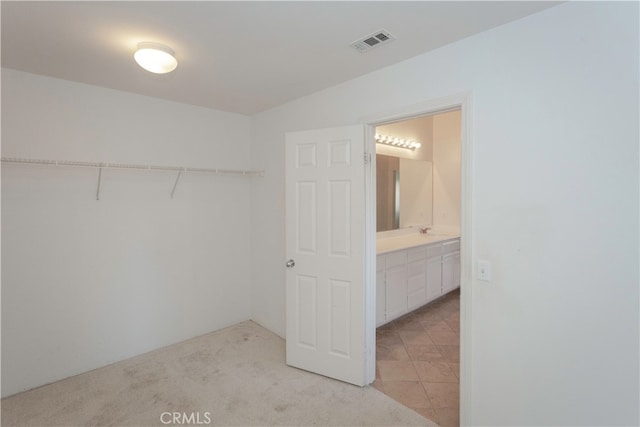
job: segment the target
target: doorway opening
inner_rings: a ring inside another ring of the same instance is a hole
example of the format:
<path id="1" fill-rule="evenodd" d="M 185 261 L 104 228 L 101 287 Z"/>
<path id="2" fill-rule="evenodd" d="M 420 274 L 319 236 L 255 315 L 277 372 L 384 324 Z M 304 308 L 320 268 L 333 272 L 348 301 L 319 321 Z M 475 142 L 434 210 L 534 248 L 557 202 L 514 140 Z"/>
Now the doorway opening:
<path id="1" fill-rule="evenodd" d="M 460 110 L 460 241 L 440 242 L 435 253 L 427 247 L 422 248 L 425 262 L 436 259 L 441 269 L 427 267 L 425 276 L 433 274 L 440 279 L 440 294 L 444 284 L 460 283 L 460 416 L 462 425 L 471 417 L 470 386 L 468 376 L 470 359 L 471 241 L 471 145 L 468 137 L 470 126 L 470 95 L 463 94 L 408 107 L 394 113 L 362 120 L 362 124 L 331 128 L 286 133 L 286 215 L 288 267 L 286 276 L 287 364 L 360 386 L 373 383 L 376 376 L 376 333 L 377 319 L 376 278 L 377 269 L 376 186 L 375 127 L 438 113 Z M 422 277 L 412 269 L 410 275 L 408 263 L 422 258 L 412 250 L 384 264 L 385 272 L 389 268 L 405 263 L 404 282 L 401 277 L 395 282 L 406 283 L 405 295 L 419 293 L 420 287 L 413 279 L 409 287 L 409 278 Z M 385 310 L 385 321 L 395 320 L 404 313 Z M 425 287 L 423 294 L 426 302 L 432 296 L 430 287 Z M 421 226 L 430 239 L 436 230 Z M 408 299 L 402 297 L 393 301 L 406 302 L 408 310 Z M 320 195 L 324 195 L 326 203 L 318 203 Z M 461 268 L 454 268 L 456 259 Z M 425 283 L 439 283 L 436 279 Z M 431 209 L 432 220 L 436 210 Z"/>
<path id="2" fill-rule="evenodd" d="M 469 180 L 470 172 L 468 130 L 468 97 L 416 107 L 411 111 L 369 121 L 369 149 L 372 154 L 372 170 L 367 182 L 370 202 L 366 207 L 370 218 L 368 230 L 368 259 L 375 260 L 368 267 L 376 284 L 375 325 L 370 332 L 376 345 L 376 379 L 373 386 L 430 419 L 445 425 L 456 425 L 470 414 L 462 409 L 470 405 L 465 395 L 469 346 L 465 344 L 466 336 L 470 336 L 469 311 L 470 244 Z M 412 150 L 402 145 L 414 145 Z"/>

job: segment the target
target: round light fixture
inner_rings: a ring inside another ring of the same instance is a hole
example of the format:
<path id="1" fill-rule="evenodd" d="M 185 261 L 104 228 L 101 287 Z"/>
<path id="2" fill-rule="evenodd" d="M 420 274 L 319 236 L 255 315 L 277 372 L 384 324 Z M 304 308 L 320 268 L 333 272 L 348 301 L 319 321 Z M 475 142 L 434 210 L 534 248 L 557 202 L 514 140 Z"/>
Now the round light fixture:
<path id="1" fill-rule="evenodd" d="M 162 44 L 150 42 L 143 42 L 138 44 L 138 48 L 134 55 L 135 60 L 141 67 L 150 72 L 158 74 L 164 74 L 173 71 L 177 66 L 177 62 L 172 49 Z"/>

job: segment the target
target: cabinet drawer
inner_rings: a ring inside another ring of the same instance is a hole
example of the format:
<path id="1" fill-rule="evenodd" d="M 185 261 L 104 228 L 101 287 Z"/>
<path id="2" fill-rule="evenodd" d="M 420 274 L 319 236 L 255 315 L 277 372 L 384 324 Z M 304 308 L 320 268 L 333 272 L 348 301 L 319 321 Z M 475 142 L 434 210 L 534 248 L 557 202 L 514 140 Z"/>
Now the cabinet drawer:
<path id="1" fill-rule="evenodd" d="M 400 251 L 392 253 L 386 255 L 386 269 L 401 265 L 406 264 L 407 260 L 407 251 Z"/>
<path id="2" fill-rule="evenodd" d="M 408 260 L 409 262 L 417 260 L 424 259 L 426 251 L 424 245 L 423 247 L 415 248 L 408 250 Z"/>
<path id="3" fill-rule="evenodd" d="M 427 258 L 429 258 L 436 257 L 441 255 L 441 249 L 442 245 L 439 243 L 428 246 L 426 249 L 427 251 Z"/>
<path id="4" fill-rule="evenodd" d="M 376 270 L 377 272 L 384 271 L 385 267 L 386 269 L 385 262 L 385 256 L 383 255 L 378 255 L 376 259 Z"/>
<path id="5" fill-rule="evenodd" d="M 460 255 L 459 251 L 455 251 L 457 252 L 450 252 L 443 255 L 442 258 L 443 262 L 445 262 L 455 257 L 457 257 L 459 260 Z"/>
<path id="6" fill-rule="evenodd" d="M 444 242 L 442 245 L 442 254 L 445 254 L 459 251 L 460 249 L 460 243 L 459 239 L 456 239 L 456 240 Z"/>

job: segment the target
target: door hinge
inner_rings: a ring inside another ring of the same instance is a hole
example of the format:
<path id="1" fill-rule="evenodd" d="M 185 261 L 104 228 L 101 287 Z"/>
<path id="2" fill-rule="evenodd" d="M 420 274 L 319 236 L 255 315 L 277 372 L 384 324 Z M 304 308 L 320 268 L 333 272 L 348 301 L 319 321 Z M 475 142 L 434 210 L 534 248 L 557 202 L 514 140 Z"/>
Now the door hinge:
<path id="1" fill-rule="evenodd" d="M 364 164 L 367 165 L 371 163 L 371 153 L 364 153 Z"/>

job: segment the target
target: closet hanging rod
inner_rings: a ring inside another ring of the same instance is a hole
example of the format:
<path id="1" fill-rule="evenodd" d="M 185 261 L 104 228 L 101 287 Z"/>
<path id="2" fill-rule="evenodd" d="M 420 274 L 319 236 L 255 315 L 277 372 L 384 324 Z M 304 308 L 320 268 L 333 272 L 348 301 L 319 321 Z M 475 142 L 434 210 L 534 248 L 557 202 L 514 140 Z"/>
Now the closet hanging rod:
<path id="1" fill-rule="evenodd" d="M 22 164 L 35 165 L 56 166 L 79 167 L 105 169 L 118 169 L 137 170 L 160 171 L 168 171 L 188 173 L 196 173 L 224 175 L 264 176 L 264 171 L 241 170 L 225 169 L 199 168 L 172 166 L 146 165 L 126 164 L 118 163 L 96 162 L 56 160 L 31 159 L 0 157 L 1 163 Z"/>

